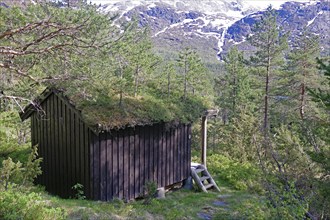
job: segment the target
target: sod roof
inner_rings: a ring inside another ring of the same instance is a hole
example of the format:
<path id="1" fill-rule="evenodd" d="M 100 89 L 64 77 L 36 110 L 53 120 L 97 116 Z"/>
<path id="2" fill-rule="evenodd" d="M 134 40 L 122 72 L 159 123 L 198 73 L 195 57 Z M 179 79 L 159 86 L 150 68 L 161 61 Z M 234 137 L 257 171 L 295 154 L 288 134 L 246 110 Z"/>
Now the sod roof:
<path id="1" fill-rule="evenodd" d="M 207 108 L 202 99 L 197 97 L 184 99 L 182 98 L 176 98 L 169 99 L 165 97 L 161 98 L 146 95 L 146 96 L 133 97 L 125 96 L 120 104 L 118 96 L 110 96 L 102 94 L 98 95 L 92 97 L 81 93 L 76 93 L 71 91 L 51 88 L 47 88 L 42 94 L 35 99 L 35 103 L 39 105 L 47 99 L 53 93 L 67 100 L 73 107 L 79 111 L 83 119 L 87 125 L 98 130 L 104 130 L 117 129 L 127 127 L 133 127 L 137 125 L 149 125 L 162 122 L 169 123 L 174 125 L 179 123 L 190 123 L 196 120 L 205 112 Z M 38 110 L 34 104 L 29 104 L 21 114 L 22 121 L 30 117 L 32 113 Z"/>

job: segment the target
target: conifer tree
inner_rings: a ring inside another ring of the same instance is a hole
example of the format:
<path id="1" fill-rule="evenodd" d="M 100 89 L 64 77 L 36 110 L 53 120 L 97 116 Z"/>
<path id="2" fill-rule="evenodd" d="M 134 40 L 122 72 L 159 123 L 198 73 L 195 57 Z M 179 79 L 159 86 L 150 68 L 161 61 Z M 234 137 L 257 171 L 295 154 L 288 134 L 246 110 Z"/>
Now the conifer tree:
<path id="1" fill-rule="evenodd" d="M 259 22 L 257 22 L 253 30 L 255 35 L 250 36 L 248 39 L 252 46 L 256 47 L 256 52 L 251 58 L 251 64 L 255 69 L 258 74 L 263 85 L 263 91 L 260 93 L 263 95 L 264 99 L 262 107 L 263 111 L 263 129 L 266 135 L 268 132 L 270 127 L 269 124 L 271 98 L 275 98 L 276 92 L 275 94 L 276 86 L 279 90 L 278 80 L 278 76 L 280 73 L 280 69 L 283 65 L 284 61 L 284 53 L 287 48 L 287 38 L 286 33 L 282 33 L 281 29 L 277 26 L 277 16 L 275 11 L 270 5 L 267 9 L 264 15 Z"/>
<path id="2" fill-rule="evenodd" d="M 183 85 L 183 95 L 184 99 L 186 99 L 190 89 L 192 95 L 197 94 L 201 94 L 199 95 L 205 96 L 209 93 L 208 91 L 210 87 L 209 80 L 206 69 L 199 56 L 196 51 L 192 50 L 188 48 L 186 48 L 179 53 L 179 58 L 177 61 L 178 65 L 181 69 Z"/>
<path id="3" fill-rule="evenodd" d="M 250 80 L 248 77 L 247 68 L 245 67 L 244 58 L 243 52 L 240 52 L 237 47 L 233 47 L 229 52 L 225 58 L 225 71 L 226 69 L 225 75 L 220 77 L 220 81 L 222 81 L 224 85 L 217 85 L 222 87 L 223 92 L 221 97 L 219 97 L 219 102 L 222 107 L 228 108 L 229 114 L 233 117 L 237 116 L 240 107 L 247 106 L 251 95 L 250 86 Z"/>
<path id="4" fill-rule="evenodd" d="M 307 87 L 312 89 L 317 87 L 320 83 L 320 77 L 318 72 L 317 65 L 315 57 L 318 57 L 320 53 L 318 36 L 305 31 L 295 39 L 294 47 L 289 55 L 289 70 L 292 74 L 291 87 L 293 90 L 293 97 L 297 104 L 296 104 L 301 120 L 305 120 L 306 108 L 307 106 L 311 107 L 310 98 L 307 91 Z"/>

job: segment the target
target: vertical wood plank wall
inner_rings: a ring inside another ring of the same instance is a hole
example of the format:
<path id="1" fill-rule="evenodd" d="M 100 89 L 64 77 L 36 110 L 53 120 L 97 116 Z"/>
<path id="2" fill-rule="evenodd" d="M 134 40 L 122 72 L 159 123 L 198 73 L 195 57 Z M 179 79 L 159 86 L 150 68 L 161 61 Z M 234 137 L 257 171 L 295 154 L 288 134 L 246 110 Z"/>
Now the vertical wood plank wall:
<path id="1" fill-rule="evenodd" d="M 31 136 L 33 145 L 38 144 L 38 149 L 39 157 L 44 158 L 41 164 L 42 174 L 36 180 L 37 183 L 45 186 L 47 191 L 65 198 L 74 197 L 76 193 L 71 187 L 78 183 L 83 184 L 86 196 L 90 195 L 90 164 L 89 159 L 90 135 L 91 131 L 83 122 L 77 111 L 72 108 L 66 101 L 52 93 L 41 105 L 45 113 L 43 116 L 34 113 L 31 117 Z"/>
<path id="2" fill-rule="evenodd" d="M 187 178 L 190 174 L 190 125 L 186 125 L 182 124 L 177 127 L 166 130 L 164 124 L 158 124 L 151 126 L 138 126 L 134 128 L 127 128 L 123 130 L 99 133 L 99 136 L 93 135 L 91 147 L 91 167 L 92 169 L 91 178 L 93 186 L 92 198 L 96 200 L 101 200 L 108 201 L 117 198 L 127 200 L 133 199 L 142 195 L 146 182 L 155 182 L 158 187 L 164 187 L 181 181 Z"/>
<path id="3" fill-rule="evenodd" d="M 91 131 L 89 127 L 85 125 L 78 111 L 63 98 L 52 93 L 41 105 L 45 113 L 44 117 L 34 113 L 31 117 L 31 136 L 33 145 L 38 144 L 38 153 L 43 159 L 41 166 L 43 173 L 36 179 L 37 183 L 45 186 L 47 191 L 65 198 L 74 197 L 76 193 L 71 187 L 78 183 L 83 184 L 85 195 L 89 199 L 108 201 L 114 198 L 129 200 L 142 195 L 146 182 L 155 182 L 159 188 L 168 186 L 186 179 L 190 174 L 190 166 L 191 126 L 182 124 L 176 127 L 167 128 L 163 122 L 152 126 L 140 126 L 106 132 L 102 132 L 97 135 Z"/>

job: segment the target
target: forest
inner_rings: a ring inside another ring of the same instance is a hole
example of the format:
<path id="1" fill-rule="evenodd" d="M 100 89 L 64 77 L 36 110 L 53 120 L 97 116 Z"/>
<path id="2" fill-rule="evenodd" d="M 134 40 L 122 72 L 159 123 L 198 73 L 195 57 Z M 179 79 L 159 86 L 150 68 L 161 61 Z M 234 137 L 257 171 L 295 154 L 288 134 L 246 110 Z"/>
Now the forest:
<path id="1" fill-rule="evenodd" d="M 220 64 L 223 71 L 216 73 L 206 67 L 197 51 L 185 46 L 175 57 L 162 57 L 153 44 L 148 27 L 141 27 L 138 21 L 132 21 L 119 28 L 113 23 L 118 15 L 101 13 L 97 6 L 84 2 L 72 6 L 53 1 L 44 1 L 36 4 L 0 6 L 0 205 L 0 219 L 66 219 L 72 217 L 73 201 L 84 200 L 77 206 L 94 207 L 84 199 L 83 186 L 75 185 L 77 195 L 66 208 L 60 205 L 66 202 L 47 194 L 42 187 L 33 185 L 33 180 L 41 173 L 40 164 L 43 158 L 38 158 L 37 146 L 31 147 L 29 121 L 21 122 L 19 115 L 29 103 L 40 111 L 36 97 L 47 87 L 60 89 L 73 100 L 88 122 L 107 120 L 99 117 L 99 112 L 89 111 L 91 106 L 97 106 L 100 111 L 107 111 L 113 128 L 121 128 L 133 121 L 174 121 L 193 122 L 192 157 L 193 162 L 200 162 L 200 122 L 198 118 L 201 112 L 207 109 L 219 109 L 218 117 L 209 121 L 208 130 L 208 167 L 220 187 L 224 187 L 241 195 L 249 195 L 248 199 L 240 198 L 237 202 L 244 202 L 230 211 L 223 210 L 213 213 L 215 219 L 330 219 L 330 64 L 329 51 L 322 51 L 319 42 L 319 36 L 312 33 L 307 29 L 294 39 L 278 25 L 275 10 L 269 7 L 263 17 L 254 27 L 253 34 L 247 37 L 253 51 L 241 51 L 234 46 Z M 164 217 L 159 219 L 181 219 L 191 210 L 172 198 L 167 201 L 149 201 L 154 208 L 142 203 L 125 204 L 115 200 L 110 211 L 125 216 L 119 219 L 133 219 L 136 214 L 147 220 L 149 213 Z M 183 191 L 186 197 L 197 200 L 196 193 Z M 171 214 L 161 214 L 162 207 L 169 207 Z M 201 203 L 217 196 L 211 194 L 202 198 Z M 89 219 L 88 210 L 85 214 L 81 219 Z M 113 216 L 100 219 L 117 219 Z"/>

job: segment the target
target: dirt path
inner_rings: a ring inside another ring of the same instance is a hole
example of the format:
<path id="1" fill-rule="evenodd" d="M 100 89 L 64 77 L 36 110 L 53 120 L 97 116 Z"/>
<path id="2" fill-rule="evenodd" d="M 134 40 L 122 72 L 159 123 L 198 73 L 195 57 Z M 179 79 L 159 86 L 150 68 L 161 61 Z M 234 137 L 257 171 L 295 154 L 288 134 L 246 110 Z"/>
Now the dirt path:
<path id="1" fill-rule="evenodd" d="M 213 215 L 215 214 L 219 207 L 226 210 L 229 209 L 229 205 L 226 201 L 226 198 L 230 197 L 232 195 L 226 194 L 222 194 L 224 195 L 219 195 L 216 200 L 213 201 L 211 205 L 206 205 L 208 206 L 203 207 L 201 212 L 197 213 L 198 217 L 203 220 L 211 220 L 213 219 Z"/>

